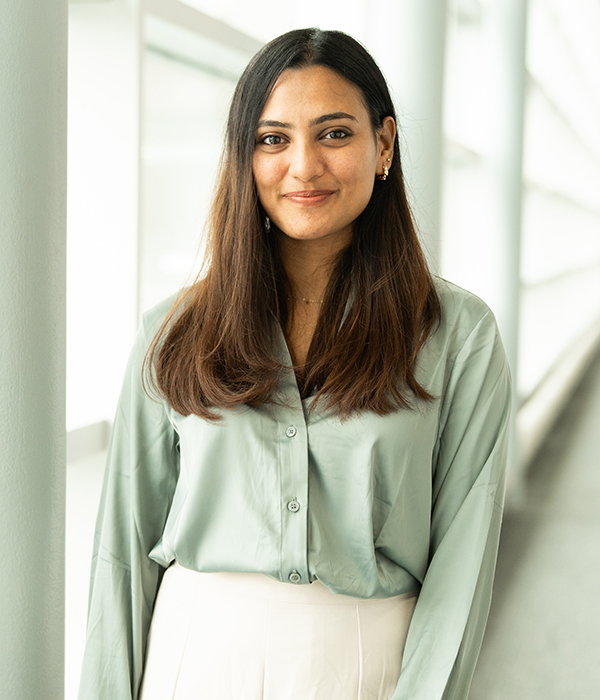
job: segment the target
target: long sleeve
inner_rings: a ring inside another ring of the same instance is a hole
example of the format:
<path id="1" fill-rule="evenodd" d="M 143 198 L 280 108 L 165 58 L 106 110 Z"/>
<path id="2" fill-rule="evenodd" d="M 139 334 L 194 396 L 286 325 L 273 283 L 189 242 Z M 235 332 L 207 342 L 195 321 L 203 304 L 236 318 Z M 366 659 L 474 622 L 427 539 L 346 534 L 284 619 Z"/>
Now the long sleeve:
<path id="1" fill-rule="evenodd" d="M 94 540 L 86 643 L 78 699 L 83 700 L 136 700 L 142 673 L 146 641 L 154 602 L 164 569 L 147 556 L 162 534 L 176 484 L 179 466 L 177 435 L 168 417 L 163 403 L 149 398 L 144 391 L 141 381 L 142 363 L 151 335 L 145 331 L 145 323 L 139 331 L 129 361 L 112 432 Z"/>
<path id="2" fill-rule="evenodd" d="M 466 700 L 485 629 L 489 609 L 502 514 L 508 429 L 511 397 L 510 374 L 492 313 L 488 311 L 470 333 L 451 365 L 442 403 L 438 438 L 434 454 L 430 543 L 430 560 L 407 637 L 401 675 L 392 700 Z"/>
<path id="3" fill-rule="evenodd" d="M 299 586 L 318 579 L 333 592 L 363 598 L 384 598 L 413 592 L 421 588 L 406 642 L 400 679 L 391 700 L 465 700 L 481 644 L 489 607 L 501 520 L 511 379 L 494 318 L 482 300 L 442 280 L 438 281 L 444 320 L 420 353 L 418 372 L 436 400 L 427 405 L 382 416 L 366 411 L 342 421 L 332 411 L 307 410 L 301 398 L 282 334 L 280 341 L 283 370 L 279 389 L 286 402 L 223 410 L 220 421 L 207 421 L 193 415 L 182 416 L 146 396 L 141 385 L 141 363 L 156 320 L 163 318 L 170 301 L 151 312 L 132 352 L 113 430 L 95 541 L 87 641 L 79 700 L 137 700 L 153 604 L 165 566 L 174 559 L 185 568 L 201 572 L 258 572 L 289 584 L 291 573 L 299 574 Z M 301 505 L 294 511 L 287 507 L 293 498 Z"/>

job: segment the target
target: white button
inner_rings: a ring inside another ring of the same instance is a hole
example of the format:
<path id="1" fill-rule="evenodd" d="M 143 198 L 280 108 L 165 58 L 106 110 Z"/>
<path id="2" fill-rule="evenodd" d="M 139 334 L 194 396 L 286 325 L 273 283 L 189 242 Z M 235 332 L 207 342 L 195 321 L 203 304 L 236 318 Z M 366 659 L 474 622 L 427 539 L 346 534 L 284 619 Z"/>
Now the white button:
<path id="1" fill-rule="evenodd" d="M 296 435 L 297 431 L 296 427 L 292 425 L 286 429 L 286 435 L 288 438 L 292 438 Z"/>
<path id="2" fill-rule="evenodd" d="M 295 583 L 299 583 L 301 579 L 301 575 L 295 570 L 289 574 L 289 578 L 290 582 Z"/>
<path id="3" fill-rule="evenodd" d="M 298 501 L 294 499 L 287 504 L 287 508 L 292 512 L 296 512 L 300 509 L 300 505 Z"/>

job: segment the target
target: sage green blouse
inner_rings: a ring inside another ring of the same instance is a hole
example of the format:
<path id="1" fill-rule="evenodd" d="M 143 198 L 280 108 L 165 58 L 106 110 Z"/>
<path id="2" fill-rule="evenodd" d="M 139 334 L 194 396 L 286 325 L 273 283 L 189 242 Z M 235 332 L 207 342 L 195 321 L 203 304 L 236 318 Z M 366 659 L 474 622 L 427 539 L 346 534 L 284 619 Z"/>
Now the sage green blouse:
<path id="1" fill-rule="evenodd" d="M 176 413 L 168 404 L 148 398 L 141 385 L 142 359 L 172 299 L 145 314 L 127 368 L 111 438 L 96 531 L 92 566 L 87 638 L 79 700 L 128 700 L 137 698 L 153 604 L 165 569 L 175 558 L 183 567 L 203 572 L 260 572 L 280 581 L 306 586 L 317 578 L 333 592 L 363 598 L 381 598 L 418 590 L 419 596 L 407 639 L 400 678 L 392 700 L 465 700 L 479 651 L 488 614 L 501 520 L 511 388 L 509 371 L 493 314 L 479 298 L 443 280 L 436 280 L 443 312 L 441 323 L 419 354 L 416 377 L 437 400 L 382 417 L 367 411 L 343 421 L 324 409 L 309 410 L 312 399 L 301 400 L 291 365 L 282 375 L 280 393 L 285 405 L 244 406 L 224 411 L 218 423 Z M 278 352 L 288 366 L 292 364 L 282 333 L 278 330 Z"/>

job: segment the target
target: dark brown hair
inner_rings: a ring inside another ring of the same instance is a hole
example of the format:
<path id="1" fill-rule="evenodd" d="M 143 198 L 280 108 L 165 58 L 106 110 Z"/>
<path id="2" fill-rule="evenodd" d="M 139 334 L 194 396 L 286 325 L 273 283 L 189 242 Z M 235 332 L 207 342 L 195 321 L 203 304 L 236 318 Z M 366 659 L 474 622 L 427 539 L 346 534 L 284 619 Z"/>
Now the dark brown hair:
<path id="1" fill-rule="evenodd" d="M 279 257 L 276 242 L 257 197 L 252 168 L 257 123 L 275 82 L 284 70 L 316 65 L 330 68 L 361 89 L 375 133 L 386 116 L 397 118 L 384 77 L 369 53 L 357 41 L 342 32 L 313 29 L 293 30 L 271 41 L 254 56 L 238 82 L 230 108 L 220 172 L 208 224 L 208 273 L 182 294 L 155 337 L 146 358 L 152 386 L 180 413 L 216 419 L 215 408 L 229 408 L 241 404 L 257 405 L 278 400 L 277 387 L 282 364 L 276 353 L 277 320 L 287 330 L 289 283 Z M 440 319 L 440 304 L 417 235 L 407 200 L 396 139 L 392 166 L 386 181 L 377 181 L 369 204 L 355 222 L 350 246 L 338 254 L 300 381 L 302 397 L 317 393 L 317 402 L 344 417 L 365 409 L 381 414 L 412 406 L 411 397 L 427 400 L 432 398 L 414 377 L 416 355 Z"/>

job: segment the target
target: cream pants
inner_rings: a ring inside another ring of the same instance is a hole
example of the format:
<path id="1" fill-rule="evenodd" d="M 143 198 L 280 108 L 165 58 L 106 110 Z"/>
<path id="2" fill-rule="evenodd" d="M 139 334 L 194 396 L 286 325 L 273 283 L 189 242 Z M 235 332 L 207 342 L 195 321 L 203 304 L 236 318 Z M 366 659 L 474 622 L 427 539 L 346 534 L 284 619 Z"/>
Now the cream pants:
<path id="1" fill-rule="evenodd" d="M 217 573 L 200 573 L 183 568 L 175 562 L 166 571 L 157 598 L 150 629 L 145 670 L 140 700 L 389 700 L 398 681 L 405 640 L 416 599 L 414 594 L 367 600 L 334 594 L 318 580 L 307 586 L 278 582 L 263 574 Z"/>

